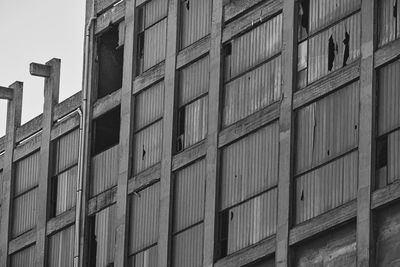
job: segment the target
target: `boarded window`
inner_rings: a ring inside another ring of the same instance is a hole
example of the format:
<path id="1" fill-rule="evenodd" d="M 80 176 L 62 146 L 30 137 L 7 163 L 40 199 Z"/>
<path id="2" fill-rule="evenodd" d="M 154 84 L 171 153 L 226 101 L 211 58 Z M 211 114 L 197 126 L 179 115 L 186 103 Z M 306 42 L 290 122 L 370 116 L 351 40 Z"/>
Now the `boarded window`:
<path id="1" fill-rule="evenodd" d="M 91 196 L 94 196 L 111 188 L 117 184 L 118 175 L 119 169 L 119 146 L 115 146 L 97 155 L 92 158 L 91 167 Z"/>
<path id="2" fill-rule="evenodd" d="M 164 81 L 162 81 L 144 90 L 139 93 L 139 94 L 135 96 L 135 131 L 138 131 L 161 118 L 162 118 L 164 109 Z"/>
<path id="3" fill-rule="evenodd" d="M 378 37 L 379 42 L 378 46 L 382 46 L 396 39 L 400 38 L 400 4 L 399 0 L 378 0 L 378 33 L 379 39 Z"/>
<path id="4" fill-rule="evenodd" d="M 37 251 L 35 245 L 28 247 L 21 250 L 15 253 L 10 256 L 10 266 L 12 267 L 31 266 L 34 264 L 36 258 L 35 256 Z"/>
<path id="5" fill-rule="evenodd" d="M 73 266 L 74 254 L 74 226 L 72 226 L 55 234 L 49 237 L 49 245 L 48 247 L 49 249 L 48 258 L 48 266 L 55 267 L 68 267 Z"/>
<path id="6" fill-rule="evenodd" d="M 54 155 L 53 162 L 53 174 L 57 174 L 62 172 L 68 168 L 72 166 L 77 164 L 78 160 L 79 142 L 79 130 L 77 129 L 61 137 L 54 142 L 52 147 Z"/>
<path id="7" fill-rule="evenodd" d="M 140 252 L 134 255 L 129 257 L 129 266 L 142 267 L 158 267 L 158 247 L 159 246 L 155 245 Z"/>
<path id="8" fill-rule="evenodd" d="M 203 258 L 203 238 L 204 234 L 203 223 L 201 223 L 182 232 L 178 234 L 174 235 L 172 242 L 173 242 L 173 252 L 172 259 L 173 265 L 171 266 L 179 267 L 198 266 L 202 266 Z"/>

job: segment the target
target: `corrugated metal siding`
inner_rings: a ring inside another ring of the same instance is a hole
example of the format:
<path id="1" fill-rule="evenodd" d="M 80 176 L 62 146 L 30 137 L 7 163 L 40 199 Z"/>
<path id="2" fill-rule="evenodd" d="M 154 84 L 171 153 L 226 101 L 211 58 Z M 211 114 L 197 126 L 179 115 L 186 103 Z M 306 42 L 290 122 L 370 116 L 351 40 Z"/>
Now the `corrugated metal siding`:
<path id="1" fill-rule="evenodd" d="M 14 199 L 13 204 L 13 209 L 12 232 L 12 237 L 18 236 L 34 228 L 36 224 L 37 215 L 36 211 L 37 189 L 34 189 Z"/>
<path id="2" fill-rule="evenodd" d="M 2 196 L 3 190 L 3 170 L 0 170 L 0 193 Z M 2 202 L 0 199 L 0 208 L 2 203 Z"/>
<path id="3" fill-rule="evenodd" d="M 10 259 L 10 263 L 11 267 L 32 267 L 35 265 L 35 261 L 36 257 L 35 256 L 37 251 L 35 245 L 29 247 L 19 251 L 11 255 Z"/>
<path id="4" fill-rule="evenodd" d="M 145 90 L 136 96 L 135 101 L 135 130 L 142 128 L 147 125 L 162 117 L 164 108 L 164 81 L 161 82 Z"/>
<path id="5" fill-rule="evenodd" d="M 56 148 L 56 155 L 53 174 L 57 174 L 69 167 L 77 163 L 78 161 L 79 139 L 79 130 L 77 129 L 63 136 L 57 140 L 55 144 Z"/>
<path id="6" fill-rule="evenodd" d="M 379 35 L 378 42 L 379 42 L 378 46 L 382 46 L 400 37 L 400 5 L 397 0 L 378 0 L 378 37 Z M 394 14 L 398 14 L 395 18 Z M 397 12 L 396 9 L 396 2 L 397 4 Z"/>
<path id="7" fill-rule="evenodd" d="M 74 252 L 74 225 L 68 228 L 57 233 L 49 237 L 49 243 L 48 266 L 55 267 L 69 267 L 73 266 Z"/>
<path id="8" fill-rule="evenodd" d="M 136 267 L 158 267 L 158 246 L 156 245 L 137 254 L 129 258 L 129 266 Z"/>
<path id="9" fill-rule="evenodd" d="M 392 183 L 396 180 L 400 180 L 400 131 L 397 131 L 390 134 L 389 133 L 388 140 L 388 162 L 387 166 L 388 170 L 388 184 Z"/>
<path id="10" fill-rule="evenodd" d="M 210 67 L 209 62 L 209 55 L 184 68 L 179 72 L 179 108 L 199 96 L 207 92 L 208 92 L 209 84 Z"/>
<path id="11" fill-rule="evenodd" d="M 95 229 L 97 245 L 96 262 L 96 267 L 105 267 L 114 262 L 115 248 L 116 219 L 116 205 L 112 205 L 96 214 L 95 223 Z"/>
<path id="12" fill-rule="evenodd" d="M 378 71 L 379 95 L 378 99 L 379 103 L 378 105 L 379 109 L 378 114 L 379 135 L 383 134 L 396 128 L 400 126 L 400 61 L 396 61 L 383 67 Z"/>
<path id="13" fill-rule="evenodd" d="M 337 207 L 351 200 L 356 198 L 358 181 L 358 152 L 353 152 L 320 168 L 310 172 L 295 179 L 296 201 L 296 223 L 300 223 L 323 213 L 329 210 Z"/>
<path id="14" fill-rule="evenodd" d="M 280 56 L 265 64 L 250 72 L 249 72 L 227 84 L 226 84 L 224 92 L 224 102 L 222 122 L 223 127 L 233 123 L 259 110 L 280 99 L 281 95 L 281 58 Z"/>
<path id="15" fill-rule="evenodd" d="M 78 168 L 76 166 L 64 172 L 57 177 L 52 179 L 58 179 L 57 182 L 56 208 L 56 216 L 74 207 L 76 200 L 76 188 L 77 172 Z"/>
<path id="16" fill-rule="evenodd" d="M 181 38 L 181 48 L 188 46 L 193 43 L 210 33 L 211 25 L 211 20 L 212 0 L 180 0 L 181 4 L 181 30 L 180 34 Z"/>
<path id="17" fill-rule="evenodd" d="M 144 25 L 146 28 L 150 26 L 168 15 L 168 0 L 152 0 L 143 6 L 144 20 Z"/>
<path id="18" fill-rule="evenodd" d="M 198 267 L 202 266 L 203 258 L 203 242 L 204 230 L 203 224 L 199 224 L 173 237 L 173 252 L 172 259 L 174 267 Z"/>
<path id="19" fill-rule="evenodd" d="M 165 59 L 167 22 L 167 19 L 165 19 L 151 27 L 145 31 L 144 44 L 144 71 L 150 68 Z"/>
<path id="20" fill-rule="evenodd" d="M 37 152 L 17 162 L 15 168 L 15 174 L 14 195 L 18 195 L 34 187 L 38 184 L 39 170 L 40 154 L 41 153 Z"/>
<path id="21" fill-rule="evenodd" d="M 130 203 L 130 225 L 129 254 L 133 254 L 145 248 L 157 243 L 159 230 L 159 199 L 160 183 L 157 183 L 131 196 Z"/>
<path id="22" fill-rule="evenodd" d="M 185 115 L 184 138 L 184 149 L 202 140 L 206 137 L 207 133 L 208 117 L 208 96 L 206 96 L 186 106 L 185 107 Z"/>
<path id="23" fill-rule="evenodd" d="M 252 67 L 264 61 L 281 50 L 282 42 L 282 13 L 245 34 L 237 38 L 232 41 L 232 54 L 226 58 L 225 73 L 225 80 L 229 80 Z"/>
<path id="24" fill-rule="evenodd" d="M 299 110 L 296 115 L 296 148 L 295 171 L 296 174 L 311 168 L 336 157 L 358 145 L 359 104 L 359 82 L 355 82 L 337 91 L 318 101 Z"/>
<path id="25" fill-rule="evenodd" d="M 231 209 L 229 213 L 228 245 L 228 249 L 227 253 L 230 254 L 248 246 L 252 245 L 273 234 L 276 232 L 277 212 L 277 189 L 275 188 L 244 203 Z"/>
<path id="26" fill-rule="evenodd" d="M 160 161 L 161 159 L 162 139 L 163 121 L 161 120 L 135 134 L 134 139 L 134 149 L 133 153 L 134 157 L 133 169 L 134 175 L 135 175 Z"/>
<path id="27" fill-rule="evenodd" d="M 206 174 L 206 169 L 205 160 L 203 159 L 177 172 L 176 172 L 174 180 L 174 215 L 173 232 L 179 231 L 204 219 L 205 180 Z"/>
<path id="28" fill-rule="evenodd" d="M 320 29 L 327 26 L 333 22 L 337 21 L 337 20 L 345 15 L 350 13 L 360 8 L 361 4 L 361 0 L 310 0 L 309 24 L 310 30 L 309 30 L 311 34 Z"/>
<path id="29" fill-rule="evenodd" d="M 328 68 L 329 40 L 332 35 L 335 46 L 335 57 L 331 71 L 339 69 L 343 67 L 344 56 L 345 52 L 345 46 L 343 43 L 346 31 L 348 33 L 350 38 L 349 43 L 349 56 L 346 63 L 349 64 L 360 56 L 360 37 L 361 39 L 360 28 L 361 18 L 360 13 L 358 13 L 335 25 L 323 32 L 309 39 L 309 44 L 308 77 L 308 82 L 309 84 L 328 74 L 330 72 Z"/>
<path id="30" fill-rule="evenodd" d="M 117 145 L 97 155 L 92 158 L 91 171 L 91 188 L 92 188 L 91 192 L 92 196 L 100 193 L 106 190 L 111 188 L 117 184 L 118 175 L 119 159 L 119 146 Z"/>
<path id="31" fill-rule="evenodd" d="M 247 199 L 277 184 L 278 176 L 279 136 L 279 123 L 275 122 L 273 124 L 261 129 L 256 132 L 237 142 L 222 149 L 221 154 L 221 210 Z"/>

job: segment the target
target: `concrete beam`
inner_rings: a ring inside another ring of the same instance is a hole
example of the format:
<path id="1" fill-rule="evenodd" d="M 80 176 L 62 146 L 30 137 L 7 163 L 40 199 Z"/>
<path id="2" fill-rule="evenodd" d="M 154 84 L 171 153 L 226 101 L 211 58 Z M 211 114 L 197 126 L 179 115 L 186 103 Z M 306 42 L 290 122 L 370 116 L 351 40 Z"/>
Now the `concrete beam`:
<path id="1" fill-rule="evenodd" d="M 37 63 L 31 63 L 30 66 L 30 73 L 31 75 L 41 77 L 46 78 L 50 77 L 52 71 L 51 66 Z"/>
<path id="2" fill-rule="evenodd" d="M 11 100 L 13 99 L 13 90 L 11 88 L 5 87 L 0 86 L 0 99 Z"/>

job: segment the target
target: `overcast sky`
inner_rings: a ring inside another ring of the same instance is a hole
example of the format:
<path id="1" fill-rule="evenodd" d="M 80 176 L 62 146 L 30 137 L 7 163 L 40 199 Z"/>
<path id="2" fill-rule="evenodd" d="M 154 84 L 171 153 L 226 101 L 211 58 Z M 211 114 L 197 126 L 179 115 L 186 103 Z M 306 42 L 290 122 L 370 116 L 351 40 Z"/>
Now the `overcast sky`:
<path id="1" fill-rule="evenodd" d="M 64 100 L 81 89 L 83 58 L 84 24 L 85 0 L 0 0 L 0 86 L 8 86 L 15 81 L 24 81 L 24 88 L 22 118 L 23 124 L 41 113 L 43 108 L 43 88 L 44 82 L 43 78 L 30 76 L 29 71 L 30 62 L 44 63 L 54 57 L 61 59 L 60 101 Z M 4 135 L 5 131 L 6 109 L 6 101 L 0 99 L 0 136 Z"/>

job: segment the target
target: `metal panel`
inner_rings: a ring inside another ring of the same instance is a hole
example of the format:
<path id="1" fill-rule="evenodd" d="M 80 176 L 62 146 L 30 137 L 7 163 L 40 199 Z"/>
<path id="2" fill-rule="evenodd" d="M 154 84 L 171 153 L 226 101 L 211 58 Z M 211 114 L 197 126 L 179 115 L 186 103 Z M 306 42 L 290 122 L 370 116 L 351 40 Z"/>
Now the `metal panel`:
<path id="1" fill-rule="evenodd" d="M 68 228 L 57 233 L 49 237 L 49 243 L 48 266 L 55 267 L 69 267 L 73 266 L 74 252 L 74 225 Z"/>
<path id="2" fill-rule="evenodd" d="M 278 180 L 279 137 L 279 122 L 274 123 L 265 127 L 237 142 L 222 149 L 221 154 L 221 210 L 243 201 L 276 185 Z"/>
<path id="3" fill-rule="evenodd" d="M 378 114 L 379 136 L 394 129 L 400 126 L 400 62 L 399 60 L 382 67 L 378 72 L 378 81 L 379 85 L 378 94 L 379 94 L 378 101 L 379 101 L 378 106 L 379 109 Z"/>
<path id="4" fill-rule="evenodd" d="M 392 183 L 396 180 L 400 180 L 400 130 L 399 130 L 388 135 L 388 162 L 387 166 L 388 170 L 388 184 Z"/>
<path id="5" fill-rule="evenodd" d="M 144 24 L 145 28 L 147 28 L 158 21 L 167 16 L 168 10 L 168 0 L 152 0 L 147 3 L 143 6 Z"/>
<path id="6" fill-rule="evenodd" d="M 382 46 L 400 37 L 400 17 L 399 19 L 400 11 L 400 5 L 397 0 L 379 0 L 378 3 L 378 46 Z"/>
<path id="7" fill-rule="evenodd" d="M 114 262 L 115 250 L 115 245 L 116 223 L 116 205 L 112 205 L 96 214 L 95 223 L 95 230 L 97 247 L 96 258 L 96 267 L 105 267 Z"/>
<path id="8" fill-rule="evenodd" d="M 0 170 L 0 193 L 2 196 L 3 192 L 3 170 Z M 0 208 L 2 203 L 0 199 Z"/>
<path id="9" fill-rule="evenodd" d="M 208 96 L 206 96 L 186 106 L 185 107 L 185 114 L 184 137 L 184 149 L 202 140 L 206 137 L 207 133 L 208 119 Z"/>
<path id="10" fill-rule="evenodd" d="M 252 245 L 273 234 L 276 232 L 277 212 L 277 189 L 275 188 L 242 204 L 233 208 L 229 212 L 228 246 L 227 254 L 230 254 L 248 246 Z"/>
<path id="11" fill-rule="evenodd" d="M 37 251 L 35 245 L 29 247 L 19 251 L 11 255 L 10 259 L 10 263 L 11 267 L 31 267 L 35 266 L 35 261 L 36 257 L 35 256 Z"/>
<path id="12" fill-rule="evenodd" d="M 117 184 L 119 161 L 119 146 L 117 145 L 97 155 L 92 158 L 91 171 L 91 195 L 93 196 L 98 194 L 111 188 Z"/>
<path id="13" fill-rule="evenodd" d="M 179 108 L 192 100 L 205 93 L 208 92 L 209 84 L 210 67 L 209 64 L 209 55 L 180 70 L 179 75 Z"/>
<path id="14" fill-rule="evenodd" d="M 245 266 L 247 267 L 274 267 L 276 266 L 275 261 L 275 257 L 269 257 L 269 258 L 262 260 L 256 262 L 251 264 Z"/>
<path id="15" fill-rule="evenodd" d="M 12 237 L 16 237 L 32 229 L 36 226 L 37 213 L 36 212 L 37 188 L 36 188 L 14 199 L 13 204 L 13 208 L 12 231 Z"/>
<path id="16" fill-rule="evenodd" d="M 132 195 L 130 199 L 130 225 L 129 254 L 133 254 L 145 248 L 157 243 L 159 230 L 159 199 L 160 183 L 157 183 L 145 189 Z"/>
<path id="17" fill-rule="evenodd" d="M 29 156 L 16 162 L 15 171 L 14 195 L 18 195 L 38 185 L 40 153 L 37 152 Z"/>
<path id="18" fill-rule="evenodd" d="M 181 48 L 188 46 L 193 43 L 210 33 L 211 25 L 211 20 L 212 0 L 180 0 L 181 6 L 181 26 L 180 30 L 181 42 Z"/>
<path id="19" fill-rule="evenodd" d="M 162 138 L 162 131 L 163 121 L 161 120 L 135 134 L 134 139 L 134 143 L 133 159 L 134 161 L 133 166 L 133 170 L 134 176 L 140 172 L 148 168 L 155 164 L 161 160 Z"/>
<path id="20" fill-rule="evenodd" d="M 232 40 L 232 54 L 225 58 L 225 80 L 229 80 L 232 78 L 264 61 L 281 50 L 282 42 L 282 14 L 280 14 L 243 35 Z"/>
<path id="21" fill-rule="evenodd" d="M 306 170 L 319 165 L 342 154 L 351 149 L 357 147 L 358 143 L 359 105 L 359 82 L 357 81 L 331 94 L 326 97 L 299 110 L 296 117 L 296 147 L 295 174 L 298 174 Z"/>
<path id="22" fill-rule="evenodd" d="M 204 216 L 205 181 L 206 173 L 206 169 L 205 160 L 203 159 L 177 172 L 174 179 L 174 215 L 173 232 L 181 231 L 183 229 L 203 220 Z"/>
<path id="23" fill-rule="evenodd" d="M 276 101 L 280 100 L 281 96 L 281 58 L 280 56 L 234 80 L 225 86 L 222 122 L 223 127 L 233 123 L 263 108 Z"/>
<path id="24" fill-rule="evenodd" d="M 296 223 L 302 222 L 319 215 L 327 211 L 335 208 L 351 200 L 356 198 L 357 194 L 358 176 L 358 152 L 355 151 L 320 168 L 312 171 L 295 179 L 296 203 Z"/>
<path id="25" fill-rule="evenodd" d="M 135 97 L 135 129 L 137 130 L 149 124 L 162 117 L 164 108 L 164 81 L 161 82 L 143 91 Z"/>
<path id="26" fill-rule="evenodd" d="M 158 246 L 156 245 L 141 252 L 129 258 L 129 266 L 136 267 L 157 267 L 158 265 Z"/>
<path id="27" fill-rule="evenodd" d="M 346 54 L 345 38 L 347 33 L 349 38 L 348 49 L 348 57 L 346 63 L 347 64 L 351 63 L 360 56 L 360 37 L 361 39 L 360 28 L 361 18 L 360 13 L 357 13 L 333 26 L 321 33 L 309 39 L 308 56 L 309 54 L 308 65 L 308 82 L 309 84 L 328 74 L 329 72 L 334 71 L 343 67 Z M 329 49 L 330 43 L 333 48 L 334 58 L 331 70 L 329 70 Z"/>
<path id="28" fill-rule="evenodd" d="M 173 252 L 172 259 L 174 267 L 202 267 L 203 258 L 203 243 L 204 229 L 203 224 L 199 224 L 183 232 L 178 234 L 173 237 Z"/>
<path id="29" fill-rule="evenodd" d="M 158 23 L 151 27 L 145 31 L 144 44 L 144 71 L 150 68 L 165 59 L 166 41 L 167 18 Z"/>
<path id="30" fill-rule="evenodd" d="M 77 172 L 78 168 L 76 166 L 62 173 L 53 179 L 57 179 L 56 205 L 56 216 L 74 207 L 76 202 L 76 188 Z"/>
<path id="31" fill-rule="evenodd" d="M 79 130 L 77 129 L 65 135 L 58 139 L 55 143 L 56 151 L 55 150 L 54 170 L 53 174 L 58 174 L 67 168 L 77 163 L 78 161 L 79 139 Z"/>

